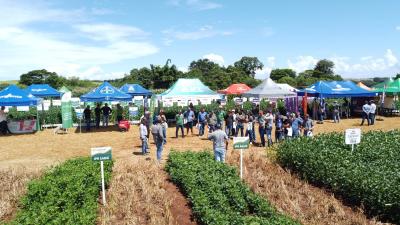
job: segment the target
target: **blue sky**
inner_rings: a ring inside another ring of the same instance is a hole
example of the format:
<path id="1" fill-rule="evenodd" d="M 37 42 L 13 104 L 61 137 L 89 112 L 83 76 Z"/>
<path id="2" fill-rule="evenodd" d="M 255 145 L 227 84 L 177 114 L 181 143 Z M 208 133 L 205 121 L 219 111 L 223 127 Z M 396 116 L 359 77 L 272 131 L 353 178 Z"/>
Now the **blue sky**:
<path id="1" fill-rule="evenodd" d="M 18 79 L 21 74 L 31 70 L 44 68 L 66 76 L 76 76 L 86 79 L 107 79 L 121 77 L 133 68 L 157 64 L 163 65 L 168 58 L 184 72 L 192 60 L 207 58 L 222 65 L 229 65 L 244 56 L 256 56 L 264 63 L 265 68 L 257 73 L 257 78 L 266 78 L 272 68 L 291 68 L 299 72 L 312 68 L 319 59 L 327 58 L 335 62 L 337 73 L 347 78 L 381 76 L 390 76 L 400 72 L 400 1 L 392 0 L 346 0 L 327 1 L 315 0 L 247 1 L 185 0 L 113 1 L 107 0 L 85 1 L 81 0 L 25 1 L 0 0 L 0 80 Z"/>

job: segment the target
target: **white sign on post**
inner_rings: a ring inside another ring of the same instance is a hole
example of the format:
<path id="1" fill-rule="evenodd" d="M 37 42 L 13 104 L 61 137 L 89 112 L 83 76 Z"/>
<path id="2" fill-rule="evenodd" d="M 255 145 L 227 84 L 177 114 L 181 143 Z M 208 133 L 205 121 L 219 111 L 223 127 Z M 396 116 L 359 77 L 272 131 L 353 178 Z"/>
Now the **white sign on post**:
<path id="1" fill-rule="evenodd" d="M 93 161 L 100 161 L 101 176 L 102 186 L 102 195 L 103 205 L 106 205 L 105 191 L 104 172 L 104 166 L 103 161 L 106 160 L 111 160 L 112 158 L 112 148 L 110 147 L 97 147 L 95 148 L 91 148 L 91 157 Z"/>
<path id="2" fill-rule="evenodd" d="M 233 140 L 233 148 L 235 149 L 239 149 L 240 151 L 240 178 L 242 178 L 243 174 L 243 149 L 248 149 L 249 147 L 250 142 L 249 137 L 234 137 Z"/>
<path id="3" fill-rule="evenodd" d="M 345 143 L 349 145 L 352 145 L 352 151 L 354 150 L 354 146 L 355 144 L 359 144 L 361 141 L 361 129 L 357 128 L 352 128 L 354 129 L 346 129 L 345 136 Z"/>

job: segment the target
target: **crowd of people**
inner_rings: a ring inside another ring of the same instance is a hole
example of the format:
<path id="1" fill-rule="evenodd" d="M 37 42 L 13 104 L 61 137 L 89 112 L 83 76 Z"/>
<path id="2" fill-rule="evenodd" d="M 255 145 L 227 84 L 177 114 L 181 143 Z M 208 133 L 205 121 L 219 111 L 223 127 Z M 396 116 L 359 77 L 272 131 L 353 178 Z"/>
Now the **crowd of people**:
<path id="1" fill-rule="evenodd" d="M 102 126 L 104 127 L 108 127 L 109 125 L 110 118 L 112 114 L 113 111 L 111 107 L 110 108 L 106 102 L 102 107 L 100 103 L 97 103 L 96 107 L 94 109 L 94 115 L 95 127 L 96 129 L 100 128 L 100 122 L 102 118 Z M 92 119 L 92 110 L 89 105 L 87 105 L 83 112 L 83 118 L 85 122 L 86 126 L 86 131 L 90 131 L 91 127 Z M 123 119 L 124 112 L 123 107 L 119 104 L 117 104 L 115 110 L 117 123 L 118 123 Z"/>
<path id="2" fill-rule="evenodd" d="M 301 117 L 299 113 L 289 113 L 282 115 L 271 110 L 262 111 L 257 107 L 252 110 L 247 111 L 240 109 L 236 109 L 225 111 L 224 107 L 220 106 L 218 110 L 208 112 L 202 107 L 199 112 L 195 112 L 193 107 L 189 107 L 184 112 L 180 111 L 176 114 L 175 119 L 176 126 L 175 131 L 175 138 L 179 138 L 179 134 L 183 138 L 188 135 L 195 135 L 201 137 L 208 133 L 207 138 L 213 141 L 216 160 L 224 161 L 227 144 L 227 140 L 238 136 L 245 137 L 249 137 L 250 142 L 261 147 L 270 146 L 274 143 L 280 142 L 286 139 L 290 139 L 299 137 L 303 135 L 308 137 L 313 135 L 314 123 L 312 119 L 307 115 Z M 148 139 L 151 133 L 154 139 L 157 151 L 157 159 L 161 160 L 162 149 L 166 142 L 168 123 L 162 108 L 155 118 L 151 118 L 150 112 L 146 111 L 144 115 L 141 119 L 140 130 L 140 137 L 142 144 L 142 154 L 146 155 L 149 151 Z M 198 131 L 197 135 L 192 131 L 195 126 Z M 275 138 L 273 141 L 273 130 L 275 132 Z M 259 136 L 259 142 L 255 141 L 257 136 Z"/>

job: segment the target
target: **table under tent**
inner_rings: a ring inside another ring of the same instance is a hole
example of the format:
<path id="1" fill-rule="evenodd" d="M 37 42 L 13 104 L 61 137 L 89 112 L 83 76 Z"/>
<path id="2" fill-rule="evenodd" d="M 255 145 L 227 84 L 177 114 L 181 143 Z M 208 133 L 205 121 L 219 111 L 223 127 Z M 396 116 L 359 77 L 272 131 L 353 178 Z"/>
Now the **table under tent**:
<path id="1" fill-rule="evenodd" d="M 14 107 L 23 106 L 33 107 L 33 106 L 37 107 L 41 103 L 42 99 L 35 97 L 24 90 L 21 89 L 15 85 L 11 85 L 3 89 L 0 93 L 0 106 Z M 39 130 L 40 126 L 38 122 L 39 120 L 39 115 L 37 110 L 36 119 L 30 119 L 18 121 L 8 121 L 8 127 L 12 133 L 30 133 Z"/>
<path id="2" fill-rule="evenodd" d="M 186 106 L 192 103 L 193 105 L 204 104 L 211 104 L 213 100 L 218 100 L 222 98 L 221 95 L 213 91 L 208 87 L 202 83 L 199 79 L 187 79 L 181 78 L 172 85 L 169 89 L 158 96 L 158 100 L 162 102 L 164 107 L 170 107 L 175 103 L 179 106 Z"/>
<path id="3" fill-rule="evenodd" d="M 390 80 L 386 81 L 374 86 L 373 90 L 380 93 L 380 106 L 384 115 L 392 115 L 399 114 L 400 112 L 399 104 L 400 82 L 400 78 L 399 78 L 395 80 Z"/>
<path id="4" fill-rule="evenodd" d="M 277 102 L 279 99 L 283 99 L 285 103 L 285 107 L 288 112 L 296 112 L 297 110 L 297 97 L 296 93 L 282 88 L 270 78 L 267 78 L 259 85 L 252 89 L 244 93 L 242 96 L 250 98 L 253 98 L 251 101 L 255 102 L 254 101 L 255 97 L 258 101 L 259 100 L 265 99 L 273 102 Z"/>
<path id="5" fill-rule="evenodd" d="M 82 95 L 80 98 L 81 101 L 85 103 L 88 102 L 97 103 L 108 102 L 115 102 L 113 101 L 122 102 L 128 102 L 132 101 L 132 96 L 123 92 L 120 90 L 114 87 L 108 82 L 105 81 L 99 86 L 86 94 Z M 80 131 L 81 131 L 81 124 L 82 124 L 80 121 Z M 80 117 L 81 122 L 82 118 L 83 117 Z"/>
<path id="6" fill-rule="evenodd" d="M 370 100 L 377 96 L 377 93 L 373 91 L 369 91 L 365 89 L 360 87 L 351 81 L 319 81 L 304 89 L 297 92 L 298 96 L 303 96 L 303 102 L 302 100 L 303 108 L 303 112 L 307 114 L 308 108 L 308 104 L 311 100 L 311 109 L 309 114 L 315 119 L 317 118 L 318 108 L 321 106 L 327 110 L 327 107 L 325 107 L 326 99 L 332 98 L 339 99 L 343 99 L 343 103 L 341 104 L 340 111 L 348 117 L 355 113 L 360 113 L 361 107 L 357 108 L 356 106 L 362 106 L 365 100 Z"/>

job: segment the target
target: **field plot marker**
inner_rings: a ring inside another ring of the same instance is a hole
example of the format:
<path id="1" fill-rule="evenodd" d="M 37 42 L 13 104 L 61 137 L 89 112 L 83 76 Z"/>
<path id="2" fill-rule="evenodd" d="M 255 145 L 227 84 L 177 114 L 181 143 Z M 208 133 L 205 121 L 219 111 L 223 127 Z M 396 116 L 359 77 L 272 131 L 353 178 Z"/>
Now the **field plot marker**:
<path id="1" fill-rule="evenodd" d="M 93 161 L 100 161 L 101 176 L 102 190 L 102 199 L 103 205 L 106 205 L 105 189 L 104 174 L 104 160 L 111 160 L 112 158 L 112 153 L 111 155 L 112 149 L 111 147 L 98 147 L 96 148 L 91 148 L 91 157 Z"/>
<path id="2" fill-rule="evenodd" d="M 249 142 L 249 137 L 234 137 L 233 140 L 233 148 L 236 150 L 240 150 L 240 177 L 242 180 L 243 176 L 243 150 L 248 149 L 250 141 Z"/>
<path id="3" fill-rule="evenodd" d="M 354 150 L 354 146 L 355 144 L 359 144 L 361 141 L 361 129 L 357 128 L 354 128 L 350 129 L 346 129 L 345 134 L 345 142 L 347 145 L 351 145 L 352 153 Z"/>

